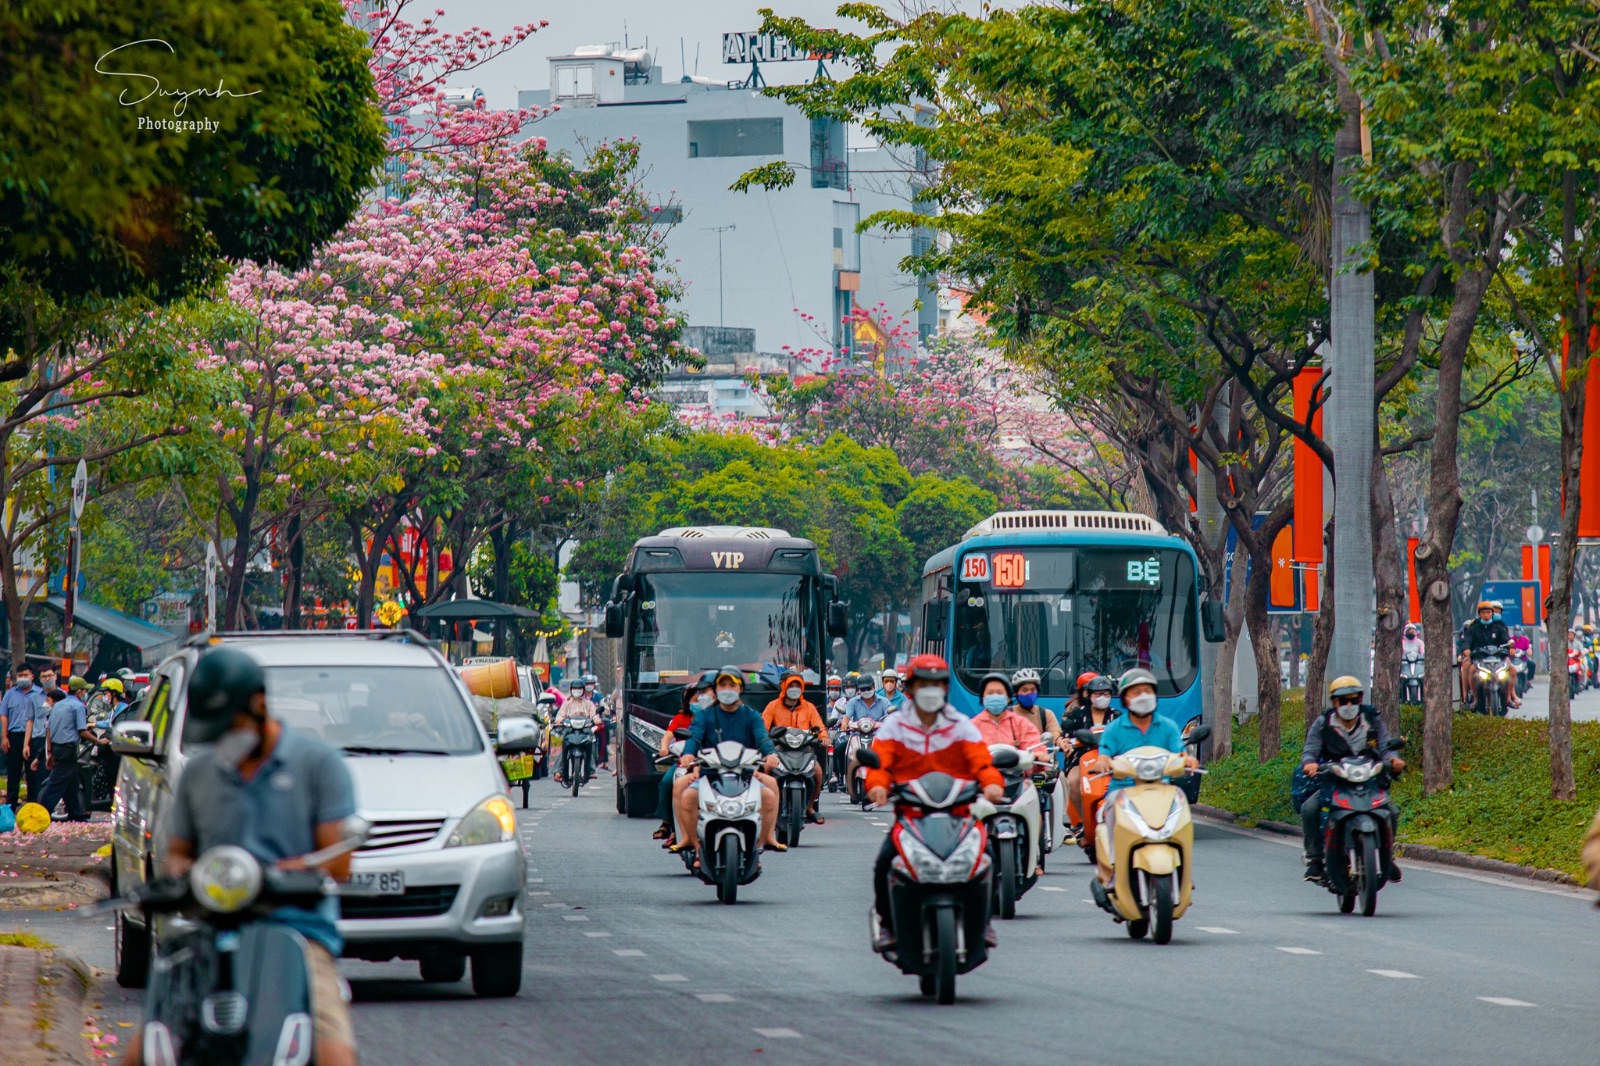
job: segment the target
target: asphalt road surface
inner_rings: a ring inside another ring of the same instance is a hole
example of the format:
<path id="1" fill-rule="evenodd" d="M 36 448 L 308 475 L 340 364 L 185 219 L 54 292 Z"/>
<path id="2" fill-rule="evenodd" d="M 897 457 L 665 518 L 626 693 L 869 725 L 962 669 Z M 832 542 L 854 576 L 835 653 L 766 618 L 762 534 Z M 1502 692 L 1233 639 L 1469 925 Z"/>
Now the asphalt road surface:
<path id="1" fill-rule="evenodd" d="M 986 965 L 959 980 L 957 1004 L 939 1008 L 868 948 L 869 865 L 888 818 L 826 799 L 827 826 L 806 828 L 800 848 L 764 858 L 765 873 L 729 908 L 647 837 L 652 824 L 615 816 L 608 776 L 575 800 L 536 785 L 534 808 L 518 814 L 532 858 L 526 979 L 519 998 L 474 1000 L 467 985 L 424 985 L 412 964 L 344 963 L 356 995 L 355 1021 L 364 1061 L 388 1066 L 573 1064 L 709 1062 L 955 1064 L 1059 1060 L 1077 1063 L 1175 1062 L 1213 1064 L 1590 1062 L 1600 1025 L 1594 993 L 1600 958 L 1600 916 L 1587 893 L 1407 863 L 1405 883 L 1384 889 L 1373 919 L 1338 915 L 1332 895 L 1300 881 L 1298 844 L 1268 835 L 1209 825 L 1198 828 L 1195 902 L 1166 947 L 1132 940 L 1088 901 L 1089 866 L 1075 850 L 1058 851 L 1052 868 L 1000 930 L 1000 946 Z M 30 928 L 108 967 L 111 935 L 93 918 L 12 914 L 0 918 L 0 928 Z M 136 1002 L 101 988 L 103 1024 L 135 1016 Z"/>

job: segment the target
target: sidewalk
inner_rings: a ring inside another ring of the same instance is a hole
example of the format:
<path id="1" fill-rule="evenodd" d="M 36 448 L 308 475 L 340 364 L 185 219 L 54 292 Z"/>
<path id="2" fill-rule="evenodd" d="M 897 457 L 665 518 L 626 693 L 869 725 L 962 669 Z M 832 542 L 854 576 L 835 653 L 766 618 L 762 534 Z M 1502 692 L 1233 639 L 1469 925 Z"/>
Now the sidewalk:
<path id="1" fill-rule="evenodd" d="M 58 1066 L 89 1061 L 84 1035 L 84 1005 L 87 989 L 93 978 L 84 965 L 68 953 L 41 946 L 16 946 L 0 944 L 0 1042 L 7 1066 Z"/>
<path id="2" fill-rule="evenodd" d="M 70 909 L 105 898 L 107 892 L 111 825 L 107 815 L 96 814 L 97 821 L 86 823 L 57 822 L 41 834 L 28 834 L 17 831 L 0 835 L 0 910 Z"/>

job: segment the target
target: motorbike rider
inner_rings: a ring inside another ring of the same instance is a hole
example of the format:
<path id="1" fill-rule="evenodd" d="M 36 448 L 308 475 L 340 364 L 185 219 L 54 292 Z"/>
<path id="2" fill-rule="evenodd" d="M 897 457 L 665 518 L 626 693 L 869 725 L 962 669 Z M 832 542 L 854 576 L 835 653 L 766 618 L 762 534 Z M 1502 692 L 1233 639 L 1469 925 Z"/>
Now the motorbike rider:
<path id="1" fill-rule="evenodd" d="M 1061 737 L 1061 725 L 1054 712 L 1038 704 L 1040 685 L 1040 673 L 1033 668 L 1022 668 L 1013 673 L 1010 680 L 1013 691 L 1014 708 L 1017 713 L 1032 723 L 1041 733 L 1049 745 L 1056 745 Z"/>
<path id="2" fill-rule="evenodd" d="M 1084 691 L 1087 696 L 1087 706 L 1069 712 L 1063 725 L 1063 742 L 1068 751 L 1067 798 L 1066 802 L 1069 814 L 1067 824 L 1073 831 L 1076 842 L 1082 847 L 1084 832 L 1081 823 L 1084 817 L 1081 760 L 1086 749 L 1076 739 L 1077 730 L 1106 726 L 1119 712 L 1112 705 L 1112 696 L 1115 686 L 1111 678 L 1097 674 L 1085 684 Z M 1076 813 L 1080 824 L 1073 825 L 1070 813 Z"/>
<path id="3" fill-rule="evenodd" d="M 1186 751 L 1180 728 L 1169 718 L 1157 713 L 1157 678 L 1143 668 L 1134 668 L 1124 673 L 1119 683 L 1119 699 L 1125 713 L 1112 719 L 1106 726 L 1100 737 L 1099 752 L 1109 760 L 1140 746 L 1152 746 L 1172 752 Z M 1108 911 L 1113 910 L 1107 891 L 1112 879 L 1112 870 L 1097 859 L 1096 878 L 1090 882 L 1096 903 Z M 1108 786 L 1108 801 L 1101 806 L 1101 825 L 1096 833 L 1111 833 L 1115 818 L 1115 804 L 1109 801 L 1109 792 L 1132 786 L 1130 780 L 1113 777 Z M 1187 769 L 1197 769 L 1199 764 L 1192 755 L 1185 753 L 1184 760 Z"/>
<path id="4" fill-rule="evenodd" d="M 841 781 L 847 782 L 855 768 L 849 764 L 849 734 L 855 727 L 855 723 L 862 719 L 870 719 L 881 724 L 892 710 L 887 700 L 876 694 L 876 687 L 871 675 L 858 675 L 855 681 L 855 696 L 847 701 L 840 720 L 842 743 L 836 744 L 835 757 Z"/>
<path id="5" fill-rule="evenodd" d="M 891 668 L 883 671 L 880 680 L 879 695 L 889 703 L 891 711 L 900 709 L 904 705 L 905 697 L 899 689 L 900 678 L 895 670 Z"/>
<path id="6" fill-rule="evenodd" d="M 762 715 L 765 726 L 770 730 L 778 726 L 814 731 L 817 739 L 814 745 L 816 760 L 814 771 L 816 789 L 806 820 L 815 824 L 826 824 L 818 809 L 823 785 L 823 768 L 827 731 L 818 710 L 803 694 L 803 677 L 798 671 L 786 671 L 780 682 L 779 696 L 767 704 Z"/>
<path id="7" fill-rule="evenodd" d="M 844 699 L 843 682 L 842 678 L 836 674 L 830 674 L 826 680 L 826 717 L 830 725 L 836 721 L 841 710 Z"/>
<path id="8" fill-rule="evenodd" d="M 262 862 L 285 870 L 305 869 L 302 856 L 342 842 L 345 819 L 355 813 L 353 781 L 339 754 L 311 734 L 294 730 L 268 712 L 264 671 L 248 654 L 223 646 L 204 653 L 190 680 L 183 743 L 206 746 L 187 761 L 173 800 L 165 874 L 186 875 L 198 855 L 222 843 L 242 846 Z M 348 991 L 335 962 L 343 946 L 336 926 L 337 898 L 330 895 L 316 911 L 282 906 L 264 920 L 285 924 L 304 936 L 311 984 L 315 1060 L 318 1066 L 352 1066 L 357 1061 L 354 1033 L 347 1004 Z M 348 880 L 351 855 L 345 853 L 321 865 L 335 880 Z M 143 1030 L 131 1039 L 124 1064 L 136 1066 L 142 1061 Z"/>
<path id="9" fill-rule="evenodd" d="M 697 793 L 689 787 L 699 777 L 695 753 L 725 741 L 734 741 L 748 748 L 756 748 L 765 758 L 764 766 L 769 772 L 778 764 L 776 749 L 760 714 L 743 702 L 745 678 L 738 666 L 724 666 L 717 671 L 714 680 L 715 701 L 713 705 L 696 713 L 680 764 L 685 771 L 674 783 L 674 805 L 684 836 L 672 851 L 698 848 Z M 769 773 L 755 773 L 762 786 L 762 846 L 764 850 L 787 851 L 787 847 L 777 841 L 774 833 L 778 808 L 776 781 Z"/>
<path id="10" fill-rule="evenodd" d="M 665 757 L 670 754 L 670 747 L 677 739 L 674 734 L 679 728 L 692 728 L 694 714 L 711 706 L 715 701 L 715 671 L 707 671 L 685 688 L 680 708 L 669 722 L 658 748 L 658 756 Z M 672 785 L 676 775 L 670 768 L 663 774 L 659 789 L 657 813 L 661 823 L 651 838 L 665 840 L 664 847 L 671 847 L 676 838 L 673 822 Z"/>
<path id="11" fill-rule="evenodd" d="M 1389 737 L 1381 716 L 1374 707 L 1363 702 L 1364 691 L 1360 681 L 1351 676 L 1340 676 L 1329 683 L 1330 706 L 1315 719 L 1309 728 L 1301 758 L 1302 769 L 1307 778 L 1315 780 L 1321 764 L 1340 761 L 1364 751 L 1385 759 L 1395 774 L 1404 769 L 1406 763 L 1396 754 L 1383 752 Z M 1331 779 L 1303 802 L 1300 809 L 1305 851 L 1305 881 L 1319 883 L 1325 879 L 1323 845 L 1322 808 L 1327 804 L 1332 785 Z M 1387 822 L 1382 855 L 1386 880 L 1401 881 L 1401 873 L 1392 858 L 1392 843 L 1398 814 L 1391 801 L 1379 809 Z"/>
<path id="12" fill-rule="evenodd" d="M 1420 659 L 1424 657 L 1425 649 L 1425 644 L 1418 625 L 1408 622 L 1404 629 L 1402 641 L 1402 657 L 1406 659 L 1415 658 Z"/>
<path id="13" fill-rule="evenodd" d="M 567 723 L 589 722 L 599 728 L 602 720 L 597 706 L 585 696 L 585 684 L 581 677 L 574 677 L 568 684 L 568 696 L 558 709 L 555 729 L 559 730 Z M 564 787 L 568 784 L 558 769 L 552 776 L 553 780 Z M 596 737 L 597 745 L 600 735 L 597 731 Z"/>
<path id="14" fill-rule="evenodd" d="M 987 745 L 1007 744 L 1032 753 L 1037 761 L 1047 757 L 1048 751 L 1045 739 L 1036 725 L 1014 709 L 1014 696 L 1010 678 L 1006 673 L 996 672 L 985 675 L 979 682 L 983 711 L 974 717 L 973 722 Z M 1043 874 L 1043 866 L 1036 864 L 1035 877 Z"/>
<path id="15" fill-rule="evenodd" d="M 949 706 L 947 701 L 950 672 L 947 662 L 935 654 L 918 654 L 907 663 L 907 705 L 889 717 L 875 738 L 874 751 L 881 764 L 869 770 L 866 783 L 869 802 L 880 807 L 888 802 L 891 787 L 936 771 L 962 779 L 976 781 L 991 803 L 1004 800 L 1003 778 L 993 766 L 988 747 L 972 720 Z M 889 915 L 889 870 L 897 852 L 887 832 L 872 870 L 875 902 L 874 950 L 880 953 L 894 948 Z M 985 940 L 992 948 L 996 941 L 992 925 L 986 931 Z"/>
<path id="16" fill-rule="evenodd" d="M 1463 700 L 1470 705 L 1474 697 L 1475 687 L 1472 682 L 1472 664 L 1483 650 L 1509 645 L 1509 631 L 1504 622 L 1495 617 L 1494 601 L 1484 600 L 1477 604 L 1478 617 L 1463 628 L 1462 635 L 1461 673 Z M 1520 701 L 1516 699 L 1513 685 L 1508 681 L 1504 683 L 1506 705 L 1512 707 L 1520 706 Z"/>

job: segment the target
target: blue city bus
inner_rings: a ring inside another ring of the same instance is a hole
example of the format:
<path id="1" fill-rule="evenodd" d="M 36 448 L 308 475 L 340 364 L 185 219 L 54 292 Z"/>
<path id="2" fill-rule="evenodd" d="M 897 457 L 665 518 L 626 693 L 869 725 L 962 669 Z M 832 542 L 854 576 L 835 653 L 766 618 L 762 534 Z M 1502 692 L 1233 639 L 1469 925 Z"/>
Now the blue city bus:
<path id="1" fill-rule="evenodd" d="M 1200 569 L 1191 547 L 1146 515 L 1114 512 L 1033 511 L 996 513 L 973 526 L 960 541 L 931 557 L 923 567 L 921 613 L 914 645 L 947 658 L 952 667 L 951 704 L 968 715 L 979 713 L 979 681 L 985 673 L 1032 667 L 1041 673 L 1041 703 L 1060 716 L 1080 674 L 1091 671 L 1115 677 L 1137 666 L 1151 671 L 1158 679 L 1159 710 L 1188 733 L 1200 722 L 1202 711 L 1201 639 L 1221 640 L 1221 607 L 1200 599 Z"/>

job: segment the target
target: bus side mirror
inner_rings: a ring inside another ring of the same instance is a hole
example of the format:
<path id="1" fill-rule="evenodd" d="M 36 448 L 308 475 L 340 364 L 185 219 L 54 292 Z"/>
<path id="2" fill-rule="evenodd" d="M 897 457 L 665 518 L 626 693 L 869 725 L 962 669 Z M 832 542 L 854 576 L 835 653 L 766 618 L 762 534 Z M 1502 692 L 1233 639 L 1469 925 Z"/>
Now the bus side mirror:
<path id="1" fill-rule="evenodd" d="M 950 603 L 949 599 L 939 599 L 929 603 L 925 640 L 939 641 L 944 639 L 944 635 L 949 621 Z"/>
<path id="2" fill-rule="evenodd" d="M 604 610 L 605 637 L 614 639 L 624 637 L 625 623 L 622 605 L 614 601 L 606 602 Z"/>
<path id="3" fill-rule="evenodd" d="M 1213 600 L 1206 600 L 1201 602 L 1201 620 L 1204 639 L 1210 643 L 1219 643 L 1225 640 L 1226 634 L 1226 628 L 1223 608 L 1220 602 Z"/>
<path id="4" fill-rule="evenodd" d="M 849 627 L 848 606 L 844 601 L 832 600 L 828 603 L 827 614 L 827 626 L 828 636 L 832 638 L 844 638 L 848 636 Z"/>

